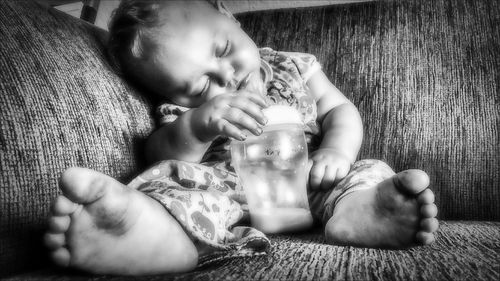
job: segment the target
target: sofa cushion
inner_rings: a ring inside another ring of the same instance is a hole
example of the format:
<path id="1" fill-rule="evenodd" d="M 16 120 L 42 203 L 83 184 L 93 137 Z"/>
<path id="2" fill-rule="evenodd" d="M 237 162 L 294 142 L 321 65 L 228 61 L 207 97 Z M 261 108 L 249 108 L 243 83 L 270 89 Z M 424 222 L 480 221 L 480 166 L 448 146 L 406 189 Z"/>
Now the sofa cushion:
<path id="1" fill-rule="evenodd" d="M 499 268 L 498 264 L 500 241 L 500 222 L 486 222 L 457 221 L 443 223 L 437 235 L 436 243 L 430 246 L 413 248 L 409 250 L 386 250 L 326 245 L 320 230 L 314 233 L 290 235 L 271 235 L 272 251 L 268 256 L 245 258 L 238 258 L 227 260 L 193 272 L 183 274 L 142 277 L 141 280 L 485 280 L 499 280 Z M 53 279 L 62 280 L 86 278 L 86 276 L 75 272 L 57 270 L 52 268 L 16 276 L 9 280 L 26 280 Z M 92 280 L 138 280 L 133 278 L 105 276 L 94 276 Z"/>
<path id="2" fill-rule="evenodd" d="M 309 52 L 316 55 L 328 77 L 358 108 L 364 121 L 365 137 L 359 158 L 382 159 L 397 171 L 410 168 L 424 169 L 430 175 L 432 187 L 436 194 L 440 219 L 457 219 L 500 220 L 500 105 L 499 101 L 500 91 L 500 2 L 495 0 L 475 1 L 426 0 L 422 1 L 377 1 L 370 3 L 320 8 L 251 13 L 237 17 L 258 46 L 269 46 L 277 50 Z"/>
<path id="3" fill-rule="evenodd" d="M 57 179 L 66 168 L 76 165 L 95 169 L 125 181 L 141 170 L 141 142 L 148 136 L 154 125 L 151 116 L 151 108 L 146 100 L 114 74 L 107 63 L 104 50 L 106 33 L 90 25 L 55 10 L 42 7 L 31 1 L 0 1 L 0 114 L 1 118 L 0 137 L 0 184 L 0 275 L 44 264 L 46 259 L 41 241 L 42 233 L 49 208 L 49 202 L 58 194 Z"/>

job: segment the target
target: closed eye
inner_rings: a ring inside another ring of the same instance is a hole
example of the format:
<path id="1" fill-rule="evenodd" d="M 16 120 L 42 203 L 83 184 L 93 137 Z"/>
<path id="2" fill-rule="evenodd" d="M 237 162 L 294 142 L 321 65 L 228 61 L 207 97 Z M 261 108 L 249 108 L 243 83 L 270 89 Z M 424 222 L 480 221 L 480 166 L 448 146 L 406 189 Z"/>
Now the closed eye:
<path id="1" fill-rule="evenodd" d="M 210 86 L 211 81 L 210 80 L 208 77 L 207 80 L 203 88 L 196 96 L 200 96 L 205 95 L 208 90 Z"/>
<path id="2" fill-rule="evenodd" d="M 220 55 L 217 57 L 224 57 L 228 55 L 231 50 L 232 45 L 229 39 L 225 41 L 227 42 L 226 43 L 224 49 Z"/>

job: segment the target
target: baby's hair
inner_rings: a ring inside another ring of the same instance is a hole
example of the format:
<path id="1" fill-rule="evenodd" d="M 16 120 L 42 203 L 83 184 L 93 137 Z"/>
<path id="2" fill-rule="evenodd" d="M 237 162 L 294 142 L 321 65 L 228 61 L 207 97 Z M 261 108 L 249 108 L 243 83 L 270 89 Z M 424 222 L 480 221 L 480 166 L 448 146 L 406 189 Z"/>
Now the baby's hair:
<path id="1" fill-rule="evenodd" d="M 113 12 L 111 20 L 109 24 L 108 54 L 113 68 L 119 74 L 127 76 L 134 80 L 141 80 L 136 78 L 137 67 L 141 65 L 141 61 L 146 60 L 150 55 L 154 55 L 153 49 L 156 45 L 157 39 L 165 39 L 165 36 L 169 36 L 163 28 L 161 33 L 159 29 L 169 22 L 169 13 L 163 13 L 161 9 L 169 9 L 165 7 L 170 3 L 183 3 L 183 1 L 175 0 L 122 0 L 118 8 Z M 204 0 L 215 8 L 223 7 L 223 4 L 217 0 Z M 228 11 L 223 14 L 230 15 Z"/>
<path id="2" fill-rule="evenodd" d="M 108 50 L 112 65 L 116 71 L 122 74 L 127 74 L 130 66 L 131 60 L 142 60 L 146 54 L 144 51 L 144 47 L 151 38 L 155 36 L 151 31 L 165 23 L 161 17 L 159 12 L 162 7 L 162 1 L 126 0 L 122 0 L 118 8 L 113 13 L 111 21 L 109 25 L 109 31 Z"/>

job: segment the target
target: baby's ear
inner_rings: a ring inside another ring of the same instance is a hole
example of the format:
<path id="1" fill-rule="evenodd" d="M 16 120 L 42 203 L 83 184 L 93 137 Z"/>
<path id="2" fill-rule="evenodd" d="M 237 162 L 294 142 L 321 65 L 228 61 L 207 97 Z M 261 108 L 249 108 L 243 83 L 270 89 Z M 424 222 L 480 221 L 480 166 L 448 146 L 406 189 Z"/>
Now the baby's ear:
<path id="1" fill-rule="evenodd" d="M 215 1 L 214 5 L 217 10 L 224 15 L 232 20 L 239 26 L 240 26 L 240 23 L 226 7 L 222 0 L 216 0 Z"/>

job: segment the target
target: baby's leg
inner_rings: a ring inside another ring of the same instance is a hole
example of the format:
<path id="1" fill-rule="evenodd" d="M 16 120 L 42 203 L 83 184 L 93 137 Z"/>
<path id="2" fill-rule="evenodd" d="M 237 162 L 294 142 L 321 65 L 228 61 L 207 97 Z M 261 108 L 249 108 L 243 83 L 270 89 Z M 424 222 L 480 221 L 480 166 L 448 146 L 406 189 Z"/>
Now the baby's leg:
<path id="1" fill-rule="evenodd" d="M 70 168 L 61 176 L 60 187 L 64 195 L 59 196 L 54 202 L 49 220 L 49 229 L 45 236 L 45 243 L 51 250 L 52 259 L 58 265 L 80 269 L 92 273 L 140 275 L 187 271 L 194 269 L 198 260 L 198 253 L 196 247 L 178 223 L 167 211 L 164 207 L 155 200 L 134 189 L 129 188 L 107 176 L 91 170 L 79 168 Z"/>
<path id="2" fill-rule="evenodd" d="M 395 174 L 385 163 L 375 160 L 363 160 L 356 163 L 348 176 L 338 184 L 325 202 L 324 222 L 326 222 L 325 231 L 327 242 L 334 244 L 359 246 L 363 247 L 402 248 L 417 245 L 425 245 L 434 242 L 434 232 L 438 229 L 437 208 L 434 202 L 434 194 L 428 187 L 429 179 L 426 173 L 420 170 L 408 170 Z"/>

